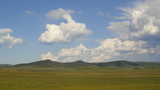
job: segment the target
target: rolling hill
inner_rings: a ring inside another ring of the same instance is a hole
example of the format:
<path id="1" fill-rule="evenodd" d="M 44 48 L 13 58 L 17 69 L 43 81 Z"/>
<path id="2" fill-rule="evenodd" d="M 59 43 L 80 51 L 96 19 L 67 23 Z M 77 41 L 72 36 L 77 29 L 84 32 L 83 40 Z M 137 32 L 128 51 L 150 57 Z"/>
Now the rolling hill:
<path id="1" fill-rule="evenodd" d="M 0 64 L 0 67 L 8 67 L 13 65 L 7 64 Z"/>
<path id="2" fill-rule="evenodd" d="M 51 67 L 52 68 L 59 67 L 63 66 L 61 63 L 49 60 L 42 60 L 44 61 L 30 62 L 32 63 L 19 64 L 12 66 L 15 67 L 24 67 L 28 66 L 41 67 Z"/>
<path id="3" fill-rule="evenodd" d="M 25 64 L 19 64 L 12 66 L 15 67 L 22 67 L 29 66 L 38 67 L 53 68 L 57 68 L 61 67 L 66 68 L 75 68 L 86 67 L 91 66 L 94 64 L 84 62 L 79 60 L 79 61 L 67 63 L 62 63 L 54 61 L 48 60 L 41 60 L 43 61 L 39 61 Z"/>
<path id="4" fill-rule="evenodd" d="M 42 61 L 30 62 L 32 63 L 19 64 L 11 66 L 12 67 L 17 67 L 15 68 L 22 67 L 34 67 L 49 68 L 71 68 L 73 69 L 78 68 L 93 67 L 109 67 L 124 68 L 133 68 L 137 67 L 142 68 L 155 68 L 159 67 L 158 68 L 160 67 L 160 63 L 146 62 L 137 62 L 121 61 L 115 61 L 109 62 L 93 63 L 88 63 L 80 60 L 78 61 L 72 62 L 62 63 L 54 61 L 48 60 L 40 60 Z"/>
<path id="5" fill-rule="evenodd" d="M 123 61 L 114 61 L 112 62 L 100 63 L 96 64 L 101 67 L 108 67 L 112 66 L 117 67 L 126 67 L 126 68 L 138 66 L 141 64 L 133 62 Z"/>

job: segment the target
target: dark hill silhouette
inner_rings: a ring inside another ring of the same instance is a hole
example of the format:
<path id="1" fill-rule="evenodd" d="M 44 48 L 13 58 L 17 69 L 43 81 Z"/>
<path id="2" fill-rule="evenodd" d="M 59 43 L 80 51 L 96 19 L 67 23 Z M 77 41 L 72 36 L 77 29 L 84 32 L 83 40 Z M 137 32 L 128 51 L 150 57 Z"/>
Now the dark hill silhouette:
<path id="1" fill-rule="evenodd" d="M 143 62 L 137 62 L 121 61 L 115 61 L 109 62 L 93 63 L 88 63 L 80 60 L 78 61 L 73 62 L 61 63 L 56 61 L 47 60 L 43 60 L 39 61 L 30 63 L 22 64 L 18 64 L 11 67 L 24 67 L 28 66 L 37 67 L 52 68 L 76 68 L 88 67 L 92 66 L 103 67 L 112 67 L 125 68 L 129 68 L 140 67 L 144 68 L 155 67 L 160 67 L 160 63 Z"/>
<path id="2" fill-rule="evenodd" d="M 138 63 L 126 61 L 113 61 L 113 62 L 99 63 L 96 65 L 103 67 L 107 67 L 111 66 L 118 67 L 127 67 L 125 68 L 129 67 L 133 67 L 141 65 Z"/>
<path id="3" fill-rule="evenodd" d="M 91 66 L 94 64 L 87 63 L 79 60 L 79 61 L 72 62 L 66 63 L 61 63 L 56 61 L 46 60 L 41 60 L 43 61 L 39 61 L 26 64 L 20 64 L 12 66 L 14 67 L 22 67 L 27 66 L 42 67 L 46 67 L 55 68 L 59 67 L 70 68 L 75 68 L 86 67 Z"/>
<path id="4" fill-rule="evenodd" d="M 66 63 L 65 64 L 69 66 L 74 68 L 79 67 L 77 68 L 82 67 L 88 67 L 94 65 L 93 63 L 87 63 L 83 61 L 79 60 L 78 61 Z"/>

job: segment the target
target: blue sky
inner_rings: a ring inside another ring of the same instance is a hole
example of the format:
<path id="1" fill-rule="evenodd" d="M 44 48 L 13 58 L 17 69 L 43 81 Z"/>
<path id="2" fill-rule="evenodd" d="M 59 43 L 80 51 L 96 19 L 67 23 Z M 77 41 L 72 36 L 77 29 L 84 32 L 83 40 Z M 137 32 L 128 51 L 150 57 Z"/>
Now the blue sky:
<path id="1" fill-rule="evenodd" d="M 143 0 L 139 1 L 135 0 L 81 0 L 78 1 L 74 0 L 12 0 L 1 0 L 0 11 L 0 63 L 7 63 L 11 64 L 26 63 L 41 60 L 50 59 L 54 61 L 65 62 L 69 62 L 78 60 L 82 60 L 88 62 L 104 62 L 116 60 L 143 61 L 153 61 L 151 62 L 159 61 L 160 55 L 160 17 L 159 13 L 160 13 L 159 7 L 160 1 L 158 0 Z"/>

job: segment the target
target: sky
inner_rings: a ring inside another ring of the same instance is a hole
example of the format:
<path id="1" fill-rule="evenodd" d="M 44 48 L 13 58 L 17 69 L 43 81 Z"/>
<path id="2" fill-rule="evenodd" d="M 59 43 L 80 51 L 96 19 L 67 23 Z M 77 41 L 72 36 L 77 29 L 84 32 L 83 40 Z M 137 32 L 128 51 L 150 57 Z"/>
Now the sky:
<path id="1" fill-rule="evenodd" d="M 71 62 L 79 60 L 82 60 L 86 62 L 106 62 L 119 60 L 136 61 L 156 62 L 160 62 L 160 0 L 1 0 L 0 11 L 0 64 L 12 64 L 27 63 L 42 60 L 51 59 L 52 61 L 65 62 Z"/>

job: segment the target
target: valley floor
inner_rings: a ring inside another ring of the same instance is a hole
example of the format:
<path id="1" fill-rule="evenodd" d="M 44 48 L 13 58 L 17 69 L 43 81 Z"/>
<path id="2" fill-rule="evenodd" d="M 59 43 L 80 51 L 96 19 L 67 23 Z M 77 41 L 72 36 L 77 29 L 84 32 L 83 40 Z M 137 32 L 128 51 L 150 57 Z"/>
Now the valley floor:
<path id="1" fill-rule="evenodd" d="M 160 69 L 152 69 L 132 70 L 122 70 L 124 69 L 116 70 L 70 70 L 50 71 L 46 72 L 42 71 L 36 72 L 24 71 L 20 71 L 8 69 L 0 69 L 0 90 L 159 90 L 160 88 Z"/>

